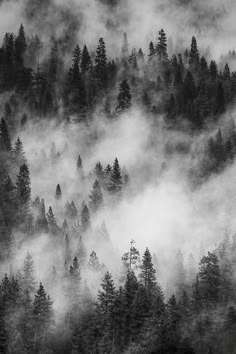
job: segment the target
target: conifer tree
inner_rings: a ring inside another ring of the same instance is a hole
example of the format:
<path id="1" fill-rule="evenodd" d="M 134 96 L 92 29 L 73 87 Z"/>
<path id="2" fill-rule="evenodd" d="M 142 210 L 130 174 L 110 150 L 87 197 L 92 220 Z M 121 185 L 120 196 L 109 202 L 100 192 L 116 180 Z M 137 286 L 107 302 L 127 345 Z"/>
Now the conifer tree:
<path id="1" fill-rule="evenodd" d="M 86 232 L 89 229 L 90 225 L 90 213 L 88 208 L 86 204 L 84 203 L 82 208 L 81 217 L 81 221 L 82 231 Z"/>
<path id="2" fill-rule="evenodd" d="M 56 188 L 56 192 L 55 197 L 58 201 L 59 200 L 62 198 L 62 194 L 60 185 L 58 184 Z"/>
<path id="3" fill-rule="evenodd" d="M 101 266 L 99 262 L 99 260 L 97 256 L 95 251 L 92 251 L 92 253 L 90 255 L 88 263 L 88 267 L 91 271 L 95 272 L 99 272 L 101 270 Z"/>
<path id="4" fill-rule="evenodd" d="M 199 281 L 200 293 L 202 298 L 207 306 L 215 306 L 219 298 L 220 280 L 220 270 L 218 257 L 214 253 L 208 252 L 208 256 L 203 256 L 200 262 L 199 269 Z"/>
<path id="5" fill-rule="evenodd" d="M 82 75 L 83 75 L 88 72 L 92 64 L 90 55 L 89 54 L 88 50 L 86 45 L 84 45 L 82 52 L 80 66 Z"/>
<path id="6" fill-rule="evenodd" d="M 23 218 L 23 221 L 29 212 L 29 209 L 31 197 L 30 176 L 28 166 L 24 163 L 20 168 L 19 173 L 17 176 L 16 184 L 17 190 L 16 188 L 18 207 L 19 205 L 19 209 L 18 211 L 20 219 Z"/>
<path id="7" fill-rule="evenodd" d="M 24 152 L 23 145 L 19 137 L 18 137 L 15 143 L 14 150 L 13 149 L 14 153 L 14 154 L 18 163 L 20 163 L 22 165 L 24 163 L 26 163 L 25 153 Z"/>
<path id="8" fill-rule="evenodd" d="M 83 169 L 83 165 L 82 160 L 80 155 L 79 154 L 77 161 L 77 170 L 80 174 L 81 173 Z"/>
<path id="9" fill-rule="evenodd" d="M 24 261 L 22 276 L 22 287 L 25 294 L 27 295 L 27 294 L 31 297 L 34 293 L 36 289 L 35 272 L 35 268 L 33 259 L 30 253 L 28 251 Z"/>
<path id="10" fill-rule="evenodd" d="M 148 56 L 150 61 L 154 58 L 155 54 L 156 54 L 153 42 L 151 41 L 149 45 L 149 52 Z"/>
<path id="11" fill-rule="evenodd" d="M 131 98 L 130 88 L 128 83 L 127 80 L 123 80 L 120 84 L 118 98 L 117 96 L 117 101 L 116 112 L 120 114 L 129 109 L 130 109 L 131 105 Z"/>
<path id="12" fill-rule="evenodd" d="M 148 248 L 146 248 L 146 249 L 143 256 L 142 263 L 140 266 L 141 273 L 139 274 L 140 278 L 145 288 L 149 293 L 152 291 L 156 284 L 156 276 L 155 274 L 156 272 L 153 266 L 152 259 L 152 257 Z"/>
<path id="13" fill-rule="evenodd" d="M 115 158 L 115 159 L 112 170 L 111 174 L 110 183 L 108 190 L 113 194 L 117 194 L 118 195 L 121 191 L 122 185 L 122 181 L 121 170 L 119 164 L 119 162 L 117 158 Z"/>
<path id="14" fill-rule="evenodd" d="M 156 49 L 157 54 L 159 59 L 162 60 L 166 60 L 168 59 L 167 46 L 167 40 L 166 35 L 163 29 L 162 28 L 159 32 L 158 41 Z"/>
<path id="15" fill-rule="evenodd" d="M 196 38 L 194 36 L 192 37 L 191 48 L 189 54 L 189 59 L 190 57 L 189 62 L 190 64 L 197 65 L 199 62 L 199 54 L 197 44 Z"/>
<path id="16" fill-rule="evenodd" d="M 35 332 L 35 350 L 44 352 L 45 350 L 46 344 L 50 336 L 51 330 L 53 323 L 53 313 L 52 302 L 50 298 L 46 293 L 42 283 L 40 283 L 39 288 L 36 293 L 33 305 L 34 324 Z"/>
<path id="17" fill-rule="evenodd" d="M 129 46 L 127 37 L 127 33 L 125 32 L 123 35 L 123 42 L 122 46 L 121 53 L 123 59 L 127 59 L 128 57 L 129 50 Z"/>
<path id="18" fill-rule="evenodd" d="M 2 117 L 0 125 L 0 150 L 5 151 L 11 152 L 11 141 L 9 135 L 7 124 L 4 118 Z"/>
<path id="19" fill-rule="evenodd" d="M 105 43 L 103 39 L 104 38 L 100 38 L 98 44 L 96 52 L 95 63 L 95 68 L 96 78 L 99 86 L 100 86 L 103 88 L 105 88 L 107 84 L 107 63 L 106 50 Z"/>
<path id="20" fill-rule="evenodd" d="M 97 301 L 100 314 L 102 315 L 107 314 L 105 315 L 111 314 L 112 310 L 113 310 L 115 295 L 115 288 L 111 273 L 107 271 L 103 279 L 101 284 L 102 290 L 99 290 L 98 295 L 98 299 Z"/>
<path id="21" fill-rule="evenodd" d="M 38 216 L 36 222 L 36 230 L 39 232 L 48 232 L 48 221 L 46 217 L 46 215 L 44 199 L 42 199 L 40 204 Z"/>
<path id="22" fill-rule="evenodd" d="M 98 211 L 101 206 L 102 206 L 103 202 L 103 196 L 101 188 L 99 183 L 96 179 L 93 185 L 93 188 L 89 196 L 90 200 L 89 205 L 90 209 L 94 212 Z"/>
<path id="23" fill-rule="evenodd" d="M 15 59 L 18 66 L 21 67 L 24 65 L 24 57 L 26 50 L 27 46 L 25 33 L 23 24 L 20 25 L 20 26 L 18 35 L 15 40 Z"/>

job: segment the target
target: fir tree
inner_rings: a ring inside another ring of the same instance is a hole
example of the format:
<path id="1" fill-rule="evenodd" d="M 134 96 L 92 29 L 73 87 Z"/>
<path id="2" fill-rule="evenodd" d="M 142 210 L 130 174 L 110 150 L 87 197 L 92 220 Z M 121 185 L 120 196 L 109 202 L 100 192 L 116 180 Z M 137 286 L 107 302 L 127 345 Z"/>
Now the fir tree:
<path id="1" fill-rule="evenodd" d="M 48 221 L 46 217 L 46 215 L 44 199 L 42 199 L 40 204 L 38 216 L 36 221 L 36 225 L 35 226 L 37 231 L 40 232 L 48 232 Z"/>
<path id="2" fill-rule="evenodd" d="M 104 38 L 100 38 L 98 44 L 96 52 L 95 63 L 95 68 L 96 78 L 99 86 L 105 88 L 107 84 L 107 63 L 106 50 L 105 43 L 103 39 Z"/>
<path id="3" fill-rule="evenodd" d="M 83 75 L 88 72 L 92 64 L 90 56 L 86 45 L 85 44 L 82 51 L 81 60 L 80 66 L 82 75 Z"/>
<path id="4" fill-rule="evenodd" d="M 140 278 L 147 292 L 151 292 L 155 286 L 156 282 L 156 278 L 155 274 L 156 272 L 153 266 L 152 259 L 152 257 L 148 248 L 146 248 L 146 249 L 143 256 L 142 263 L 140 267 L 141 272 L 140 274 Z"/>
<path id="5" fill-rule="evenodd" d="M 20 26 L 18 35 L 15 40 L 15 59 L 18 66 L 21 67 L 24 65 L 24 57 L 26 50 L 27 46 L 25 33 L 23 24 L 20 25 Z"/>
<path id="6" fill-rule="evenodd" d="M 220 281 L 220 274 L 219 261 L 217 256 L 213 253 L 208 252 L 208 255 L 203 257 L 202 258 L 200 262 L 199 269 L 199 283 L 201 296 L 204 300 L 208 306 L 216 305 L 218 300 L 219 295 Z"/>
<path id="7" fill-rule="evenodd" d="M 31 197 L 30 176 L 28 166 L 24 163 L 20 168 L 19 173 L 17 176 L 16 185 L 17 189 L 16 191 L 17 195 L 17 199 L 19 207 L 19 216 L 24 219 L 27 215 L 29 211 L 29 208 Z"/>
<path id="8" fill-rule="evenodd" d="M 100 266 L 99 260 L 94 250 L 93 252 L 92 250 L 92 254 L 91 252 L 88 263 L 88 267 L 91 271 L 95 272 L 99 272 L 101 269 L 101 264 Z"/>
<path id="9" fill-rule="evenodd" d="M 121 53 L 123 59 L 127 59 L 128 57 L 129 50 L 129 46 L 127 37 L 127 33 L 125 32 L 123 35 L 123 42 L 122 46 Z"/>
<path id="10" fill-rule="evenodd" d="M 0 127 L 0 149 L 3 151 L 11 151 L 11 141 L 9 135 L 8 129 L 6 121 L 5 121 L 3 117 L 1 120 Z"/>
<path id="11" fill-rule="evenodd" d="M 191 48 L 189 54 L 189 63 L 195 65 L 199 63 L 199 54 L 197 44 L 196 38 L 194 36 L 192 37 Z"/>
<path id="12" fill-rule="evenodd" d="M 156 49 L 157 54 L 160 60 L 166 60 L 168 59 L 167 46 L 167 40 L 166 35 L 163 29 L 162 28 L 159 32 L 158 41 Z"/>
<path id="13" fill-rule="evenodd" d="M 24 261 L 22 276 L 22 286 L 23 290 L 26 295 L 28 294 L 31 297 L 34 293 L 36 289 L 35 274 L 35 268 L 33 259 L 30 253 L 28 251 Z"/>
<path id="14" fill-rule="evenodd" d="M 128 83 L 127 80 L 123 80 L 120 84 L 119 90 L 119 94 L 117 98 L 117 102 L 116 111 L 118 113 L 122 113 L 127 110 L 130 109 L 131 105 L 131 98 L 130 88 Z"/>
<path id="15" fill-rule="evenodd" d="M 96 179 L 93 185 L 93 188 L 91 192 L 89 197 L 90 199 L 89 205 L 90 209 L 94 212 L 98 211 L 101 206 L 102 206 L 103 202 L 103 196 L 101 188 L 99 183 Z"/>
<path id="16" fill-rule="evenodd" d="M 112 170 L 111 175 L 110 183 L 109 187 L 109 191 L 113 194 L 119 194 L 121 191 L 122 185 L 122 181 L 121 170 L 119 164 L 119 162 L 117 158 L 115 158 L 115 159 Z"/>
<path id="17" fill-rule="evenodd" d="M 82 208 L 81 217 L 81 221 L 82 231 L 84 231 L 84 232 L 88 230 L 90 226 L 90 215 L 89 210 L 86 204 L 84 203 Z"/>
<path id="18" fill-rule="evenodd" d="M 55 197 L 58 201 L 59 200 L 62 198 L 62 194 L 60 185 L 58 184 L 56 188 L 56 192 Z"/>
<path id="19" fill-rule="evenodd" d="M 153 42 L 150 42 L 149 47 L 149 54 L 148 54 L 150 62 L 154 57 L 155 55 L 156 54 Z"/>

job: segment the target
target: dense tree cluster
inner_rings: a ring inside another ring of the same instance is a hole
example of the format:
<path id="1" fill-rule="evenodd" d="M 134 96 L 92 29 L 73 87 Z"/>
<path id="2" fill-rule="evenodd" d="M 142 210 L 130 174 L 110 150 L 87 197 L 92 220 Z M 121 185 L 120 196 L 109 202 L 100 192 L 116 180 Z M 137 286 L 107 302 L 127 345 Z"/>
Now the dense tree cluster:
<path id="1" fill-rule="evenodd" d="M 188 269 L 184 264 L 184 257 L 180 249 L 173 258 L 173 282 L 166 290 L 160 283 L 158 262 L 147 247 L 141 257 L 132 239 L 129 250 L 121 257 L 120 274 L 112 275 L 107 266 L 100 261 L 100 249 L 111 259 L 114 253 L 104 221 L 101 226 L 97 225 L 99 216 L 121 201 L 123 196 L 132 196 L 132 178 L 134 174 L 143 172 L 134 166 L 128 173 L 114 154 L 114 162 L 98 161 L 89 171 L 81 153 L 74 163 L 75 177 L 81 186 L 81 193 L 68 196 L 67 185 L 61 176 L 53 176 L 53 190 L 50 195 L 36 196 L 31 188 L 31 171 L 20 135 L 21 129 L 36 117 L 40 119 L 61 116 L 65 125 L 72 123 L 88 128 L 95 114 L 110 124 L 126 117 L 133 107 L 139 107 L 150 120 L 154 138 L 160 117 L 168 131 L 175 132 L 181 130 L 193 137 L 204 135 L 202 154 L 196 170 L 190 168 L 190 175 L 203 180 L 219 172 L 233 162 L 236 152 L 236 130 L 233 122 L 227 131 L 224 122 L 218 125 L 226 110 L 235 102 L 236 86 L 236 72 L 231 72 L 228 63 L 217 65 L 213 59 L 209 62 L 200 54 L 196 38 L 192 37 L 190 48 L 171 57 L 168 51 L 166 32 L 162 29 L 158 33 L 157 39 L 150 42 L 148 56 L 140 49 L 130 48 L 127 33 L 124 34 L 120 57 L 115 60 L 108 58 L 104 39 L 100 38 L 96 49 L 76 44 L 70 55 L 71 61 L 64 60 L 62 43 L 54 38 L 44 45 L 37 36 L 28 37 L 22 24 L 17 35 L 6 32 L 0 52 L 0 94 L 8 99 L 3 104 L 4 111 L 0 124 L 0 260 L 6 272 L 0 285 L 0 353 L 158 353 L 169 354 L 234 353 L 236 349 L 234 334 L 236 326 L 236 285 L 235 281 L 236 265 L 236 240 L 228 237 L 214 250 L 201 257 L 198 270 L 193 255 L 189 256 Z M 46 237 L 58 257 L 56 266 L 50 258 L 51 271 L 42 280 L 40 270 L 36 269 L 32 255 L 28 252 L 20 270 L 14 264 L 18 246 L 35 242 L 41 237 Z M 53 141 L 48 152 L 43 149 L 39 154 L 44 162 L 55 169 L 65 156 L 58 152 Z M 174 153 L 190 152 L 190 146 L 174 146 Z M 58 304 L 54 300 L 54 296 L 63 303 L 63 311 L 57 313 Z M 173 152 L 166 142 L 164 149 L 167 158 Z M 230 52 L 228 60 L 235 56 L 235 52 Z"/>

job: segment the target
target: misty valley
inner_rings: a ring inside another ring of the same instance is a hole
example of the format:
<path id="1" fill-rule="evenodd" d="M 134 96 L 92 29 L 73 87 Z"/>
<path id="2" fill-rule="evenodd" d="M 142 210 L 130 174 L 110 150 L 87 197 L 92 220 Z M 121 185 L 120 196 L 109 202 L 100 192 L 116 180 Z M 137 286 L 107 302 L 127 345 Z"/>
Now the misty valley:
<path id="1" fill-rule="evenodd" d="M 102 353 L 213 354 L 236 354 L 236 166 L 235 162 L 236 152 L 236 54 L 233 48 L 226 48 L 212 41 L 210 47 L 204 44 L 201 30 L 209 29 L 209 37 L 221 31 L 218 20 L 225 21 L 226 12 L 214 1 L 215 16 L 209 23 L 202 13 L 211 11 L 202 0 L 195 7 L 192 0 L 167 2 L 177 23 L 184 9 L 189 22 L 183 22 L 191 37 L 174 30 L 168 33 L 156 23 L 146 24 L 153 21 L 152 9 L 167 17 L 165 4 L 161 0 L 147 4 L 125 0 L 94 0 L 90 2 L 71 0 L 66 5 L 62 0 L 38 1 L 1 0 L 0 97 L 0 354 L 98 354 Z M 144 17 L 139 15 L 145 8 L 150 10 Z M 202 18 L 194 22 L 195 12 Z M 149 26 L 153 26 L 153 37 L 149 30 Z"/>

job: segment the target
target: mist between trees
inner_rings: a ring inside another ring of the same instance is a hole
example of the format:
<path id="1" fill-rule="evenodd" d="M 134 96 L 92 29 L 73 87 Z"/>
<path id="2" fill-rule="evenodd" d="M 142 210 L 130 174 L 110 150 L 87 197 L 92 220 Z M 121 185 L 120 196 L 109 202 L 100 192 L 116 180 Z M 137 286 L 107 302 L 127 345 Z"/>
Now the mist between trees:
<path id="1" fill-rule="evenodd" d="M 157 30 L 157 37 L 146 43 L 145 49 L 130 47 L 128 33 L 123 33 L 118 57 L 109 58 L 104 37 L 98 38 L 98 45 L 92 48 L 74 43 L 65 47 L 65 39 L 26 34 L 22 23 L 18 32 L 5 34 L 0 51 L 0 85 L 2 117 L 0 127 L 0 252 L 2 282 L 0 288 L 0 353 L 235 353 L 234 329 L 236 324 L 235 273 L 235 159 L 236 145 L 235 113 L 236 75 L 228 63 L 235 61 L 235 53 L 232 49 L 218 62 L 198 50 L 197 38 L 193 36 L 188 47 L 175 53 L 163 29 Z M 119 2 L 114 1 L 110 6 L 118 6 Z"/>

